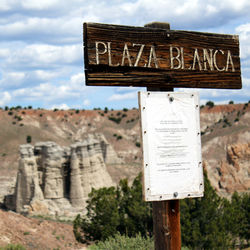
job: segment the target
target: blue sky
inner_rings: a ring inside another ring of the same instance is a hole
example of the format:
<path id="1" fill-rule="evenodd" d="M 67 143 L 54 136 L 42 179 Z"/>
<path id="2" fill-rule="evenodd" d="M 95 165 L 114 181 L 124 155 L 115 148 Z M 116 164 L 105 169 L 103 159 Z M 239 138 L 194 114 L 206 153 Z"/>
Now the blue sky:
<path id="1" fill-rule="evenodd" d="M 243 86 L 243 90 L 237 90 L 195 89 L 200 92 L 201 103 L 211 100 L 218 104 L 227 103 L 232 99 L 236 103 L 248 102 L 250 96 L 250 0 L 244 0 L 116 0 L 1 0 L 0 11 L 0 107 L 9 106 L 30 106 L 51 109 L 56 108 L 74 108 L 91 109 L 95 107 L 107 107 L 116 109 L 137 107 L 137 91 L 141 88 L 107 87 L 90 87 L 85 85 L 82 38 L 82 22 L 97 22 L 101 23 L 140 26 L 153 21 L 170 22 L 171 29 L 188 30 L 227 34 L 238 34 L 240 38 L 241 66 Z M 188 88 L 180 91 L 190 91 Z"/>

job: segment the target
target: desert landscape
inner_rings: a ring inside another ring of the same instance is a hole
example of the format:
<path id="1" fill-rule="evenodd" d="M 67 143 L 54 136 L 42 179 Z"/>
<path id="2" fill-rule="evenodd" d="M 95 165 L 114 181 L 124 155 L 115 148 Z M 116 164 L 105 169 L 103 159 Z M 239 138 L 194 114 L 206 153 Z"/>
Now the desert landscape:
<path id="1" fill-rule="evenodd" d="M 91 188 L 116 185 L 120 179 L 127 178 L 132 181 L 141 170 L 142 154 L 140 131 L 139 113 L 136 108 L 129 110 L 125 108 L 121 110 L 98 109 L 88 110 L 48 110 L 16 107 L 0 109 L 0 202 L 1 206 L 0 215 L 0 247 L 10 243 L 22 243 L 28 250 L 39 246 L 39 249 L 49 249 L 59 247 L 63 249 L 80 249 L 85 247 L 75 241 L 72 231 L 72 225 L 40 219 L 47 217 L 62 221 L 72 220 L 79 213 L 84 213 L 84 208 Z M 250 131 L 249 127 L 250 115 L 250 103 L 243 104 L 213 105 L 202 106 L 200 110 L 203 166 L 213 187 L 219 195 L 229 199 L 234 192 L 249 192 L 250 185 L 249 172 L 250 146 Z M 10 224 L 15 224 L 15 227 L 9 228 Z M 43 227 L 46 223 L 46 235 Z M 83 165 L 88 167 L 83 169 Z"/>

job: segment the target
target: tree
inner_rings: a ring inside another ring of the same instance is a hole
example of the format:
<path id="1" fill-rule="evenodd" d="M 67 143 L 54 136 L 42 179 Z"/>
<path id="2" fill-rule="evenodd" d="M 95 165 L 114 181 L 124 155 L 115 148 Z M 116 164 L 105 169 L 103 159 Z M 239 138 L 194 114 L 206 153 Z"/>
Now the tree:
<path id="1" fill-rule="evenodd" d="M 118 232 L 122 234 L 120 235 L 135 236 L 139 233 L 143 236 L 152 235 L 152 212 L 151 204 L 147 203 L 142 200 L 142 194 L 141 173 L 134 181 L 131 187 L 128 185 L 128 181 L 125 179 L 120 181 L 118 187 L 102 188 L 97 190 L 93 188 L 89 195 L 89 199 L 87 202 L 87 215 L 82 218 L 78 215 L 74 222 L 74 233 L 77 240 L 83 242 L 90 240 L 104 240 L 111 236 L 113 236 Z"/>
<path id="2" fill-rule="evenodd" d="M 85 242 L 85 240 L 102 240 L 106 239 L 110 236 L 114 236 L 117 232 L 116 229 L 119 223 L 118 201 L 117 198 L 117 191 L 114 186 L 109 188 L 102 188 L 98 190 L 92 189 L 91 193 L 89 194 L 89 198 L 87 208 L 87 217 L 83 218 L 79 216 L 75 219 L 74 224 L 74 234 L 76 235 L 76 239 L 82 242 Z M 81 237 L 81 232 L 84 232 L 84 237 L 85 238 Z"/>
<path id="3" fill-rule="evenodd" d="M 27 135 L 26 140 L 27 143 L 31 143 L 32 141 L 32 137 L 29 135 Z"/>
<path id="4" fill-rule="evenodd" d="M 206 106 L 208 106 L 210 108 L 214 107 L 214 102 L 210 101 L 208 101 L 207 103 L 206 101 Z"/>
<path id="5" fill-rule="evenodd" d="M 234 246 L 237 241 L 243 248 L 243 246 L 246 247 L 250 245 L 250 195 L 248 194 L 244 194 L 240 195 L 236 192 L 232 195 L 231 202 L 225 199 L 225 206 L 224 204 L 225 212 L 225 218 L 227 229 L 230 232 L 232 240 L 232 246 L 233 244 Z M 248 245 L 244 246 L 244 241 L 246 240 Z"/>
<path id="6" fill-rule="evenodd" d="M 104 113 L 108 113 L 108 111 L 109 111 L 107 107 L 104 108 Z"/>
<path id="7" fill-rule="evenodd" d="M 140 173 L 134 180 L 132 186 L 130 187 L 127 179 L 121 180 L 118 188 L 120 197 L 119 209 L 120 219 L 120 224 L 118 227 L 119 232 L 128 236 L 136 236 L 139 232 L 143 236 L 152 235 L 153 231 L 152 208 L 152 204 L 142 200 L 142 187 L 141 180 L 142 176 Z"/>
<path id="8" fill-rule="evenodd" d="M 234 104 L 234 101 L 231 100 L 230 102 L 229 100 L 229 104 Z"/>
<path id="9" fill-rule="evenodd" d="M 183 245 L 188 247 L 192 249 L 227 249 L 230 245 L 230 238 L 229 234 L 226 230 L 226 226 L 224 218 L 224 214 L 223 199 L 218 196 L 215 191 L 210 184 L 206 174 L 204 175 L 205 193 L 203 198 L 190 199 L 186 199 L 181 201 L 181 221 L 182 239 Z"/>

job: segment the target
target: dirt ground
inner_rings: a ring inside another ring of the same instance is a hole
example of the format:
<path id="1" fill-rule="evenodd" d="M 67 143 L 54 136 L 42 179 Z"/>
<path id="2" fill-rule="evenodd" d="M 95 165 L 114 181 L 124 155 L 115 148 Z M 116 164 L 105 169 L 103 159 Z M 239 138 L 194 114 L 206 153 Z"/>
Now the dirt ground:
<path id="1" fill-rule="evenodd" d="M 37 249 L 41 250 L 54 249 L 80 249 L 85 250 L 86 246 L 77 242 L 74 237 L 72 225 L 40 219 L 32 218 L 28 218 L 16 213 L 0 210 L 0 246 L 5 246 L 9 244 L 20 244 L 24 246 L 27 250 L 31 250 Z"/>

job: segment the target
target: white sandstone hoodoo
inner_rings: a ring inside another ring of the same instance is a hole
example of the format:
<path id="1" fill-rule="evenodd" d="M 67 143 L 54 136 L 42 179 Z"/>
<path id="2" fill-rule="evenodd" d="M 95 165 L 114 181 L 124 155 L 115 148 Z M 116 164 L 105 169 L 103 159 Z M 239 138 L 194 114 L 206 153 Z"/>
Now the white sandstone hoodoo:
<path id="1" fill-rule="evenodd" d="M 86 201 L 92 188 L 98 188 L 110 186 L 114 184 L 106 168 L 104 158 L 109 159 L 110 155 L 117 157 L 109 144 L 105 145 L 106 139 L 101 135 L 94 135 L 81 142 L 77 142 L 69 147 L 61 147 L 53 142 L 42 142 L 38 143 L 33 146 L 29 144 L 21 145 L 20 150 L 19 170 L 18 170 L 15 194 L 13 198 L 15 204 L 6 204 L 10 208 L 14 206 L 16 212 L 34 214 L 44 214 L 69 217 L 73 217 L 76 213 L 83 212 L 86 205 Z"/>

